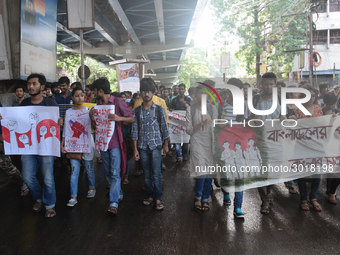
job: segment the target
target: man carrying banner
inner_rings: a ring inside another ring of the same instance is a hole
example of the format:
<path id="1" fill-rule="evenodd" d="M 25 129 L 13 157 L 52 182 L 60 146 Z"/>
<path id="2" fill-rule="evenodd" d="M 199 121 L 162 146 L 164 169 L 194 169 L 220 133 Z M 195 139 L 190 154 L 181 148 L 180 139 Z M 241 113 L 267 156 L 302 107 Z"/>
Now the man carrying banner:
<path id="1" fill-rule="evenodd" d="M 236 122 L 242 122 L 246 118 L 245 114 L 243 115 L 237 115 L 233 114 L 233 96 L 229 89 L 227 91 L 227 95 L 222 103 L 222 105 L 218 104 L 218 119 L 225 119 L 229 121 Z M 235 192 L 234 203 L 234 214 L 236 218 L 244 218 L 244 215 L 241 209 L 243 200 L 243 191 L 239 192 Z M 235 165 L 240 173 L 237 174 L 241 174 L 240 170 L 240 166 L 245 165 L 245 157 L 242 153 L 239 159 L 235 155 L 231 157 L 233 159 L 226 161 L 230 166 Z M 234 85 L 243 90 L 244 85 L 240 79 L 232 78 L 228 80 L 227 84 Z M 222 191 L 224 195 L 223 202 L 226 205 L 231 205 L 231 201 L 229 192 L 226 192 L 222 187 Z M 242 159 L 242 164 L 237 164 L 240 159 Z M 229 178 L 232 179 L 231 172 L 227 174 L 229 174 Z M 229 147 L 229 142 L 225 140 L 224 144 L 225 142 Z M 237 153 L 238 151 L 233 143 L 233 145 Z M 229 149 L 234 155 L 234 150 Z M 232 128 L 238 128 L 237 126 Z"/>
<path id="2" fill-rule="evenodd" d="M 253 100 L 253 105 L 255 109 L 260 110 L 266 110 L 270 109 L 273 103 L 273 95 L 272 90 L 276 85 L 276 81 L 277 79 L 275 74 L 271 72 L 266 72 L 262 77 L 262 94 L 254 95 Z M 269 209 L 269 205 L 273 205 L 273 195 L 271 191 L 272 189 L 272 185 L 258 188 L 259 193 L 262 201 L 260 213 L 264 214 L 268 214 L 270 213 Z M 255 116 L 251 116 L 251 118 L 260 119 L 264 121 L 268 119 L 280 119 L 281 121 L 287 117 L 281 115 L 281 105 L 279 99 L 275 110 L 272 114 L 268 115 Z"/>
<path id="3" fill-rule="evenodd" d="M 101 154 L 103 161 L 107 179 L 110 185 L 109 200 L 110 204 L 108 210 L 109 213 L 117 214 L 119 202 L 124 198 L 121 189 L 121 171 L 124 175 L 126 167 L 126 149 L 124 149 L 123 134 L 123 122 L 130 123 L 135 122 L 131 111 L 123 99 L 116 97 L 110 95 L 110 82 L 105 78 L 101 78 L 93 82 L 93 90 L 97 100 L 99 100 L 98 105 L 115 105 L 115 114 L 109 114 L 108 118 L 111 121 L 115 121 L 115 126 L 113 135 L 110 140 L 107 151 L 101 151 Z M 91 109 L 90 116 L 93 126 L 96 126 L 94 117 L 95 109 Z"/>
<path id="4" fill-rule="evenodd" d="M 45 217 L 50 218 L 56 216 L 55 206 L 56 200 L 56 195 L 53 171 L 54 156 L 26 155 L 21 155 L 22 165 L 22 172 L 23 178 L 31 192 L 32 195 L 36 202 L 33 206 L 33 212 L 39 212 L 44 204 L 46 211 Z M 45 76 L 40 74 L 31 74 L 27 79 L 27 89 L 31 97 L 22 101 L 21 106 L 58 106 L 55 100 L 42 96 L 42 91 L 46 82 Z M 36 176 L 38 168 L 38 165 L 42 174 L 43 180 L 43 187 L 42 189 Z M 58 125 L 62 125 L 62 119 L 58 118 Z"/>
<path id="5" fill-rule="evenodd" d="M 134 158 L 136 161 L 141 160 L 142 165 L 145 175 L 145 183 L 148 197 L 142 201 L 144 205 L 148 206 L 152 204 L 155 199 L 156 202 L 156 210 L 164 210 L 164 205 L 162 199 L 162 173 L 161 169 L 162 159 L 161 151 L 163 146 L 164 153 L 168 152 L 169 135 L 166 118 L 165 109 L 153 103 L 152 98 L 154 97 L 155 89 L 155 82 L 150 78 L 143 78 L 140 83 L 140 89 L 143 100 L 142 105 L 136 108 L 134 112 L 135 120 L 132 127 L 132 138 L 134 145 Z"/>

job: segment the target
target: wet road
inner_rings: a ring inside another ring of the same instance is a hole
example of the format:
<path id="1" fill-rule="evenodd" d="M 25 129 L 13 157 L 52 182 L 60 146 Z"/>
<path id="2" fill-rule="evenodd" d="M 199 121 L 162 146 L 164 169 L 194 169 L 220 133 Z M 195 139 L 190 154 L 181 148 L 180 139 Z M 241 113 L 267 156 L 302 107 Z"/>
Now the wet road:
<path id="1" fill-rule="evenodd" d="M 108 199 L 104 172 L 101 165 L 95 167 L 96 173 L 97 195 L 92 199 L 86 199 L 87 187 L 86 173 L 81 172 L 79 184 L 78 203 L 73 209 L 66 207 L 69 197 L 69 175 L 59 169 L 56 173 L 57 202 L 56 206 L 57 216 L 52 219 L 45 219 L 43 210 L 35 215 L 31 210 L 33 202 L 31 197 L 21 198 L 19 190 L 4 178 L 0 190 L 0 255 L 20 254 L 162 254 L 340 254 L 340 205 L 331 205 L 326 200 L 324 180 L 321 185 L 318 196 L 323 212 L 319 213 L 313 211 L 305 212 L 299 209 L 299 195 L 290 195 L 283 184 L 274 186 L 275 201 L 270 215 L 260 215 L 260 201 L 257 190 L 247 190 L 244 194 L 243 210 L 245 214 L 245 220 L 234 219 L 232 206 L 223 206 L 221 190 L 215 189 L 211 196 L 211 210 L 206 213 L 199 213 L 193 210 L 194 182 L 189 176 L 186 163 L 180 166 L 174 164 L 174 158 L 166 158 L 165 162 L 167 169 L 163 175 L 165 180 L 163 197 L 165 204 L 165 209 L 162 213 L 141 204 L 144 196 L 142 176 L 135 177 L 132 170 L 129 185 L 123 185 L 124 199 L 120 205 L 117 216 L 107 214 Z"/>

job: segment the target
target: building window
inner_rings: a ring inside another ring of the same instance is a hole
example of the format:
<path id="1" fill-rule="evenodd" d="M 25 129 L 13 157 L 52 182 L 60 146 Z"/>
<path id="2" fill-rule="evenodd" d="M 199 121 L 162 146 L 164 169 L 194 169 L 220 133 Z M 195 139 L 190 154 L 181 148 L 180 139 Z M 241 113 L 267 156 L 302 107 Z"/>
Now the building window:
<path id="1" fill-rule="evenodd" d="M 330 12 L 339 12 L 340 10 L 340 0 L 329 0 L 329 6 Z"/>
<path id="2" fill-rule="evenodd" d="M 330 44 L 340 44 L 340 31 L 339 29 L 337 30 L 330 30 Z"/>
<path id="3" fill-rule="evenodd" d="M 327 30 L 316 30 L 318 31 L 313 31 L 313 44 L 316 45 L 323 45 L 327 44 Z"/>

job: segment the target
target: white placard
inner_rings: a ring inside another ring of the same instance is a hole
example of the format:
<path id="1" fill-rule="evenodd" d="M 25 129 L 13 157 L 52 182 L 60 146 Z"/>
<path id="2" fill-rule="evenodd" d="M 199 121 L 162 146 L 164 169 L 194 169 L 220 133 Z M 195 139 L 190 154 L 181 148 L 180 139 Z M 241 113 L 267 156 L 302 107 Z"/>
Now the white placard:
<path id="1" fill-rule="evenodd" d="M 96 123 L 96 135 L 95 148 L 98 150 L 103 151 L 107 151 L 109 143 L 114 133 L 115 126 L 115 122 L 108 119 L 109 114 L 114 114 L 115 112 L 115 106 L 113 105 L 96 105 L 98 106 L 93 106 L 96 111 L 95 115 L 94 116 Z"/>
<path id="2" fill-rule="evenodd" d="M 191 136 L 187 134 L 186 129 L 186 111 L 182 111 L 178 110 L 179 111 L 174 111 L 170 112 L 170 110 L 168 113 L 170 124 L 169 123 L 170 139 L 171 143 L 175 144 L 178 143 L 189 143 L 190 137 Z"/>
<path id="3" fill-rule="evenodd" d="M 59 107 L 37 106 L 27 106 L 25 107 L 6 107 L 0 108 L 0 113 L 3 118 L 1 122 L 4 142 L 5 155 L 30 155 L 53 156 L 60 157 L 60 126 L 57 124 L 59 116 Z"/>
<path id="4" fill-rule="evenodd" d="M 65 151 L 69 152 L 91 153 L 91 121 L 89 117 L 89 111 L 83 110 L 67 110 L 66 112 L 64 128 L 65 136 Z"/>

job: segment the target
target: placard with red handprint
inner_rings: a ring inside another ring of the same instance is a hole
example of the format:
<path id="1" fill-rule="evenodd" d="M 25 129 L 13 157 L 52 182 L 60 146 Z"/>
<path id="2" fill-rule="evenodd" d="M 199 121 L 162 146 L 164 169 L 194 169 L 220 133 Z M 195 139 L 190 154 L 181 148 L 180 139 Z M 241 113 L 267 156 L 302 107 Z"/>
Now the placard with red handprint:
<path id="1" fill-rule="evenodd" d="M 66 112 L 64 128 L 65 136 L 65 148 L 67 152 L 91 153 L 91 121 L 89 117 L 89 110 L 67 110 Z"/>
<path id="2" fill-rule="evenodd" d="M 5 154 L 8 155 L 31 155 L 60 156 L 60 128 L 57 123 L 59 116 L 59 107 L 30 106 L 24 107 L 6 107 L 0 108 L 0 113 L 3 119 L 2 119 L 1 123 L 3 134 Z"/>

